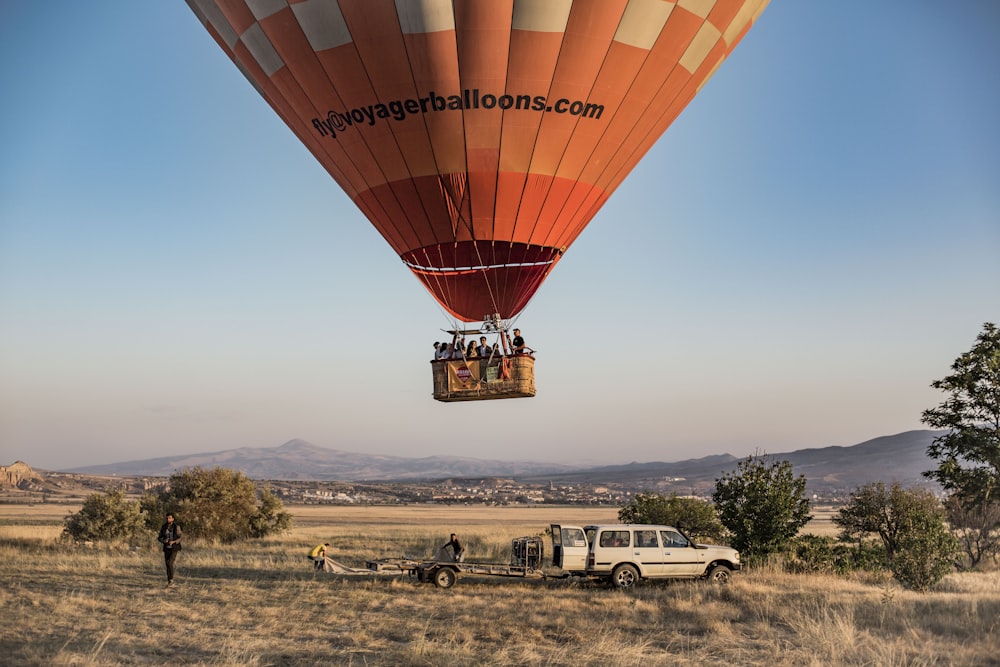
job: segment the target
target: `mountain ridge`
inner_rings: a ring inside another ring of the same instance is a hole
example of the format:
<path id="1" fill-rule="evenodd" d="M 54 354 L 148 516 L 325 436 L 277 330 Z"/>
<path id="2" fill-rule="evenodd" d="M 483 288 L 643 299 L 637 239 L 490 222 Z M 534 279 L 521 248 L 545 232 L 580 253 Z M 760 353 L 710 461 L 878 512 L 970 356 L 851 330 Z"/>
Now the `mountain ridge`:
<path id="1" fill-rule="evenodd" d="M 742 459 L 729 454 L 714 454 L 699 458 L 669 462 L 659 461 L 598 466 L 578 465 L 531 461 L 504 461 L 453 456 L 408 457 L 354 452 L 323 447 L 301 439 L 292 439 L 276 447 L 264 448 L 245 447 L 215 452 L 165 457 L 74 468 L 65 472 L 88 474 L 166 476 L 184 468 L 221 466 L 237 469 L 253 479 L 299 481 L 404 482 L 501 477 L 527 482 L 588 482 L 625 483 L 653 488 L 670 487 L 702 492 L 724 473 L 731 472 Z M 828 446 L 769 455 L 765 450 L 759 455 L 790 462 L 796 475 L 806 475 L 811 491 L 849 489 L 877 480 L 928 483 L 920 474 L 937 466 L 926 454 L 927 447 L 940 431 L 918 430 L 874 438 L 852 446 Z"/>

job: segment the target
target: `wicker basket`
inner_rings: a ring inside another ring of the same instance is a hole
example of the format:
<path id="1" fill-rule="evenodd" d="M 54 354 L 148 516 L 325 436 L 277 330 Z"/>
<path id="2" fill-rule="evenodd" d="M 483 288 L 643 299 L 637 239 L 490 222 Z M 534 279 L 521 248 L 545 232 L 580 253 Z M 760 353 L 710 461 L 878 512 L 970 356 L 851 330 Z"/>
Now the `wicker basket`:
<path id="1" fill-rule="evenodd" d="M 531 397 L 535 396 L 534 371 L 534 357 L 527 354 L 518 354 L 513 356 L 499 357 L 491 359 L 479 359 L 432 361 L 433 383 L 433 396 L 436 400 L 447 402 Z"/>

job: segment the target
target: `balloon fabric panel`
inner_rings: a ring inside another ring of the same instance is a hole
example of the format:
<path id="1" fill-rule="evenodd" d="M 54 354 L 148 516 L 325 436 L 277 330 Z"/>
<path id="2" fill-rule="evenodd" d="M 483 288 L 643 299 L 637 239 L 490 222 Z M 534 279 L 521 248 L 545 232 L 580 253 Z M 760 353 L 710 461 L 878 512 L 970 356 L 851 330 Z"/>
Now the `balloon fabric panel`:
<path id="1" fill-rule="evenodd" d="M 510 319 L 521 311 L 564 253 L 630 171 L 690 101 L 762 12 L 768 0 L 490 0 L 305 0 L 288 4 L 281 0 L 187 0 L 210 34 L 448 313 L 462 321 L 476 321 L 493 312 Z"/>

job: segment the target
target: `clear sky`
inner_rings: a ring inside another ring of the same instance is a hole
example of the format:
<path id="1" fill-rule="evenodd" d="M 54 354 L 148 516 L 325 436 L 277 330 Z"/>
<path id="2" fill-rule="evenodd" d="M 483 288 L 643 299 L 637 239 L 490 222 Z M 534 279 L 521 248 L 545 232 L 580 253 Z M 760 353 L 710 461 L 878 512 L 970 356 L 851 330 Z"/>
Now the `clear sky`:
<path id="1" fill-rule="evenodd" d="M 943 399 L 930 385 L 972 344 L 985 321 L 1000 322 L 1000 9 L 996 0 L 803 2 L 774 0 L 749 35 L 582 234 L 518 321 L 530 346 L 538 349 L 536 398 L 446 405 L 431 400 L 430 348 L 451 322 L 359 212 L 238 72 L 183 2 L 9 0 L 0 9 L 0 465 L 19 460 L 50 469 L 245 447 L 273 447 L 295 437 L 335 449 L 413 457 L 446 454 L 502 459 L 619 463 L 843 445 L 921 427 L 920 412 Z"/>

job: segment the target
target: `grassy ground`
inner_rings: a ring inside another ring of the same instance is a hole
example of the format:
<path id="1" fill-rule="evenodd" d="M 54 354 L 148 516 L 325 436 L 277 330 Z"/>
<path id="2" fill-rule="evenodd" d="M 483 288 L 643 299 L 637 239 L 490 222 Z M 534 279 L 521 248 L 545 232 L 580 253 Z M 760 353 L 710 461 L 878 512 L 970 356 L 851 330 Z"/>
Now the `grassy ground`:
<path id="1" fill-rule="evenodd" d="M 1000 665 L 1000 573 L 952 574 L 933 592 L 920 596 L 879 578 L 789 575 L 772 568 L 741 573 L 728 587 L 698 582 L 648 583 L 625 593 L 580 580 L 530 580 L 466 577 L 448 591 L 400 577 L 340 576 L 313 572 L 304 552 L 320 541 L 332 542 L 332 558 L 353 566 L 371 558 L 430 555 L 455 530 L 467 542 L 470 560 L 506 561 L 513 536 L 540 534 L 551 522 L 586 523 L 612 520 L 616 511 L 605 508 L 289 508 L 297 517 L 297 527 L 288 535 L 229 547 L 191 541 L 178 557 L 177 587 L 166 590 L 162 558 L 152 538 L 136 548 L 66 548 L 56 541 L 65 507 L 51 511 L 0 506 L 0 655 L 6 665 L 101 665 L 174 663 L 188 665 L 483 665 Z"/>

